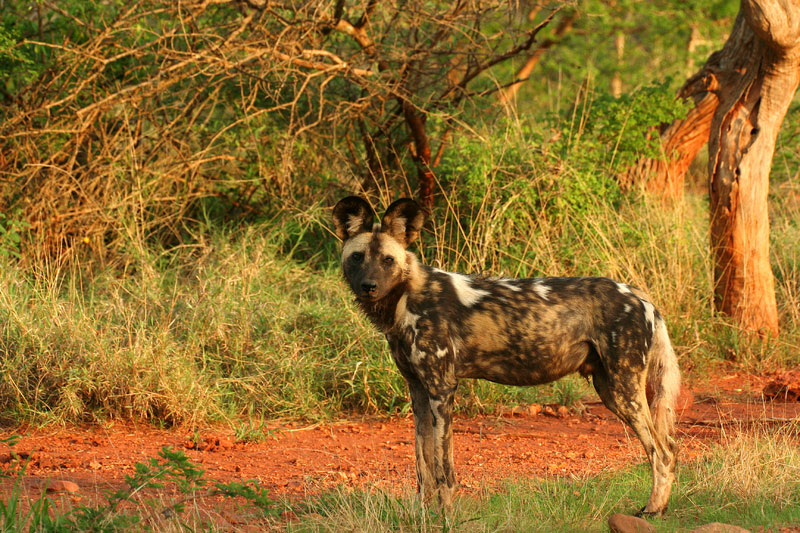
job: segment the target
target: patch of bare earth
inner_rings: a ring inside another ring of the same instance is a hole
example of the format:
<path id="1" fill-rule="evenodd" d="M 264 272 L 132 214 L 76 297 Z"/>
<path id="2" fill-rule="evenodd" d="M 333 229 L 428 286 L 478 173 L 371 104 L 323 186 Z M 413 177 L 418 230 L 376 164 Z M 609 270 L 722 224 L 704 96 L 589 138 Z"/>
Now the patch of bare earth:
<path id="1" fill-rule="evenodd" d="M 215 481 L 254 479 L 274 494 L 301 497 L 338 486 L 373 487 L 402 492 L 415 485 L 413 422 L 411 416 L 387 418 L 362 418 L 341 422 L 316 424 L 288 423 L 274 426 L 262 442 L 235 442 L 233 430 L 211 428 L 198 432 L 157 429 L 149 425 L 116 422 L 94 427 L 43 428 L 5 428 L 1 436 L 23 435 L 13 449 L 19 457 L 29 459 L 23 486 L 24 493 L 36 497 L 46 483 L 66 481 L 77 484 L 77 492 L 63 490 L 61 497 L 77 502 L 96 501 L 105 490 L 123 488 L 125 475 L 134 473 L 134 465 L 155 456 L 164 445 L 182 450 Z M 548 476 L 585 476 L 646 461 L 640 442 L 598 401 L 590 401 L 578 412 L 548 408 L 525 407 L 510 409 L 499 415 L 457 416 L 454 424 L 455 460 L 462 491 L 470 494 L 482 488 L 496 488 L 506 479 Z M 788 401 L 782 396 L 765 397 L 775 379 L 798 383 L 800 372 L 758 376 L 731 373 L 717 376 L 699 387 L 683 391 L 679 404 L 677 434 L 681 447 L 680 461 L 690 461 L 700 456 L 732 426 L 742 429 L 769 424 L 785 424 L 800 419 L 800 401 Z M 0 465 L 5 471 L 13 461 L 10 447 L 0 451 Z M 5 479 L 0 488 L 7 495 L 14 479 Z"/>

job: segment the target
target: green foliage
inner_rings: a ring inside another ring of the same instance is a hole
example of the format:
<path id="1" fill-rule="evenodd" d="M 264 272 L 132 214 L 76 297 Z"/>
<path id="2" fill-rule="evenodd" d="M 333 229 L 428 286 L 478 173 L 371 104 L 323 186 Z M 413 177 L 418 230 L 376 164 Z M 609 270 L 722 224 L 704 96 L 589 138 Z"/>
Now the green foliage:
<path id="1" fill-rule="evenodd" d="M 573 163 L 576 168 L 590 172 L 616 174 L 643 157 L 661 159 L 673 156 L 662 152 L 657 127 L 685 117 L 691 107 L 686 101 L 676 100 L 668 81 L 658 84 L 641 88 L 616 98 L 604 93 L 590 101 L 578 102 L 572 112 L 572 121 L 561 120 L 560 137 L 555 150 L 560 159 Z"/>
<path id="2" fill-rule="evenodd" d="M 20 249 L 23 234 L 28 230 L 29 224 L 22 217 L 21 210 L 17 209 L 10 216 L 6 213 L 0 212 L 0 258 L 8 259 L 10 257 L 21 258 Z"/>
<path id="3" fill-rule="evenodd" d="M 234 435 L 236 442 L 262 442 L 270 438 L 277 438 L 276 435 L 281 431 L 276 428 L 269 428 L 266 424 L 263 417 L 260 417 L 258 423 L 253 423 L 253 421 L 249 420 L 239 424 L 234 427 Z"/>
<path id="4" fill-rule="evenodd" d="M 0 26 L 0 78 L 3 84 L 1 94 L 13 94 L 27 83 L 30 82 L 36 73 L 34 66 L 34 62 L 25 51 L 17 46 L 17 38 L 13 27 L 8 27 L 7 22 Z"/>
<path id="5" fill-rule="evenodd" d="M 776 144 L 771 173 L 772 193 L 771 200 L 779 202 L 796 198 L 792 188 L 800 179 L 800 152 L 796 149 L 800 142 L 800 96 L 797 96 L 788 110 L 780 130 Z"/>
<path id="6" fill-rule="evenodd" d="M 558 161 L 550 151 L 551 147 L 542 133 L 528 126 L 518 128 L 500 122 L 480 136 L 464 136 L 457 139 L 442 162 L 438 175 L 443 184 L 450 192 L 448 201 L 437 214 L 437 218 L 444 219 L 450 210 L 458 213 L 458 226 L 468 233 L 483 222 L 479 213 L 486 209 L 496 210 L 503 219 L 495 222 L 495 231 L 517 231 L 521 228 L 536 228 L 542 220 L 561 221 L 574 217 L 584 217 L 594 213 L 600 201 L 616 207 L 621 199 L 619 187 L 613 178 L 596 162 L 588 162 L 580 167 L 567 160 Z"/>
<path id="7" fill-rule="evenodd" d="M 279 257 L 275 243 L 284 240 L 279 227 L 259 226 L 234 234 L 216 232 L 205 246 L 158 253 L 143 248 L 131 274 L 119 277 L 115 271 L 97 272 L 87 279 L 80 271 L 65 272 L 63 276 L 42 277 L 24 274 L 23 267 L 10 265 L 0 271 L 0 311 L 9 319 L 0 323 L 3 381 L 0 385 L 0 402 L 5 416 L 50 420 L 91 420 L 111 416 L 134 417 L 168 425 L 193 420 L 218 420 L 242 414 L 269 417 L 328 418 L 344 410 L 391 412 L 407 405 L 405 386 L 381 338 L 354 307 L 338 273 L 315 271 Z"/>
<path id="8" fill-rule="evenodd" d="M 666 158 L 672 154 L 662 154 L 657 126 L 686 116 L 688 103 L 677 101 L 665 82 L 642 88 L 617 98 L 601 94 L 595 98 L 587 97 L 578 101 L 568 113 L 553 114 L 545 124 L 550 130 L 536 129 L 529 124 L 516 125 L 501 121 L 487 126 L 480 134 L 458 136 L 453 142 L 437 171 L 442 187 L 450 192 L 447 204 L 441 210 L 456 210 L 459 214 L 458 224 L 468 232 L 471 226 L 481 221 L 475 214 L 490 201 L 501 208 L 504 225 L 518 228 L 530 222 L 531 214 L 557 222 L 592 217 L 609 206 L 616 209 L 621 205 L 623 197 L 615 176 L 641 158 Z"/>
<path id="9" fill-rule="evenodd" d="M 571 30 L 558 39 L 558 44 L 548 49 L 537 66 L 534 74 L 519 93 L 518 104 L 522 113 L 536 115 L 543 109 L 552 112 L 560 112 L 578 99 L 587 79 L 593 80 L 593 87 L 601 94 L 611 94 L 613 81 L 621 82 L 623 94 L 655 82 L 670 80 L 670 89 L 674 94 L 686 78 L 696 72 L 712 52 L 721 48 L 730 31 L 739 8 L 737 0 L 694 0 L 687 2 L 671 0 L 657 0 L 646 3 L 623 1 L 611 3 L 600 0 L 587 0 L 576 5 L 578 15 Z M 621 38 L 624 45 L 620 53 L 617 40 Z M 537 20 L 546 15 L 544 9 Z"/>

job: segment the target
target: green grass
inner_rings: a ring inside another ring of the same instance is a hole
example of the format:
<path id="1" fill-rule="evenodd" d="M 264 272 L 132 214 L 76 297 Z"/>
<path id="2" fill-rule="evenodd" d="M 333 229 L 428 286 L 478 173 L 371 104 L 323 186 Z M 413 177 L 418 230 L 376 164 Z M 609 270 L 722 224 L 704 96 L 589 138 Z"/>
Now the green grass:
<path id="1" fill-rule="evenodd" d="M 457 498 L 454 513 L 446 518 L 434 510 L 424 510 L 410 493 L 399 497 L 381 491 L 354 491 L 342 489 L 312 499 L 290 531 L 467 531 L 471 532 L 522 531 L 607 531 L 606 519 L 613 513 L 633 514 L 646 500 L 651 482 L 649 466 L 641 465 L 633 469 L 580 478 L 550 478 L 538 480 L 508 480 L 502 490 L 494 492 L 483 490 L 476 496 L 468 495 Z M 681 465 L 668 512 L 662 517 L 649 520 L 660 532 L 687 531 L 700 525 L 716 521 L 754 529 L 760 526 L 771 528 L 800 524 L 800 452 L 797 445 L 799 435 L 797 427 L 776 431 L 766 431 L 755 434 L 739 433 L 713 448 L 705 459 Z"/>
<path id="2" fill-rule="evenodd" d="M 389 411 L 405 400 L 402 386 L 380 338 L 355 311 L 335 272 L 316 272 L 279 256 L 275 245 L 255 227 L 234 236 L 220 232 L 205 244 L 174 252 L 143 257 L 123 275 L 110 269 L 87 277 L 78 271 L 49 272 L 44 277 L 7 268 L 0 276 L 4 320 L 1 333 L 3 385 L 0 400 L 6 417 L 39 420 L 78 420 L 96 417 L 136 417 L 163 423 L 198 423 L 254 413 L 269 417 L 323 418 L 349 410 Z"/>

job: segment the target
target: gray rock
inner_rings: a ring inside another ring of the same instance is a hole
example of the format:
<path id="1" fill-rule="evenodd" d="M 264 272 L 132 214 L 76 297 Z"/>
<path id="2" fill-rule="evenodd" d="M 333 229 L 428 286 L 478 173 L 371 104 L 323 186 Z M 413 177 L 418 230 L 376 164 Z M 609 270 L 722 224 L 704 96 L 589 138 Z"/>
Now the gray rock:
<path id="1" fill-rule="evenodd" d="M 656 531 L 655 527 L 645 520 L 644 519 L 628 515 L 616 513 L 610 516 L 608 522 L 610 529 L 612 533 L 653 533 Z"/>

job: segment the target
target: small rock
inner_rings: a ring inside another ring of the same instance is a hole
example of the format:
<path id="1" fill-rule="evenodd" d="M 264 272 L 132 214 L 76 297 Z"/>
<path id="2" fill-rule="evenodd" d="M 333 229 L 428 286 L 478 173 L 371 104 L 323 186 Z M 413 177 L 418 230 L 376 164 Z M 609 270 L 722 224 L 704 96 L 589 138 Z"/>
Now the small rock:
<path id="1" fill-rule="evenodd" d="M 556 412 L 558 417 L 563 418 L 564 418 L 568 417 L 570 413 L 569 409 L 566 406 L 562 405 L 557 408 Z"/>
<path id="2" fill-rule="evenodd" d="M 788 374 L 778 376 L 763 387 L 763 394 L 767 399 L 774 400 L 781 400 L 789 402 L 796 401 L 800 401 L 800 380 L 790 374 Z"/>
<path id="3" fill-rule="evenodd" d="M 733 525 L 716 522 L 706 524 L 692 530 L 690 533 L 750 533 L 749 530 Z"/>
<path id="4" fill-rule="evenodd" d="M 628 515 L 618 513 L 610 516 L 608 522 L 610 529 L 612 533 L 653 533 L 656 531 L 655 527 L 645 520 L 644 519 Z"/>
<path id="5" fill-rule="evenodd" d="M 535 404 L 530 404 L 527 409 L 527 411 L 529 416 L 537 416 L 542 410 L 542 406 L 539 404 L 533 403 Z"/>
<path id="6" fill-rule="evenodd" d="M 79 486 L 75 483 L 70 481 L 62 480 L 51 480 L 47 485 L 47 489 L 46 489 L 48 493 L 55 492 L 70 492 L 74 493 L 79 491 Z"/>

